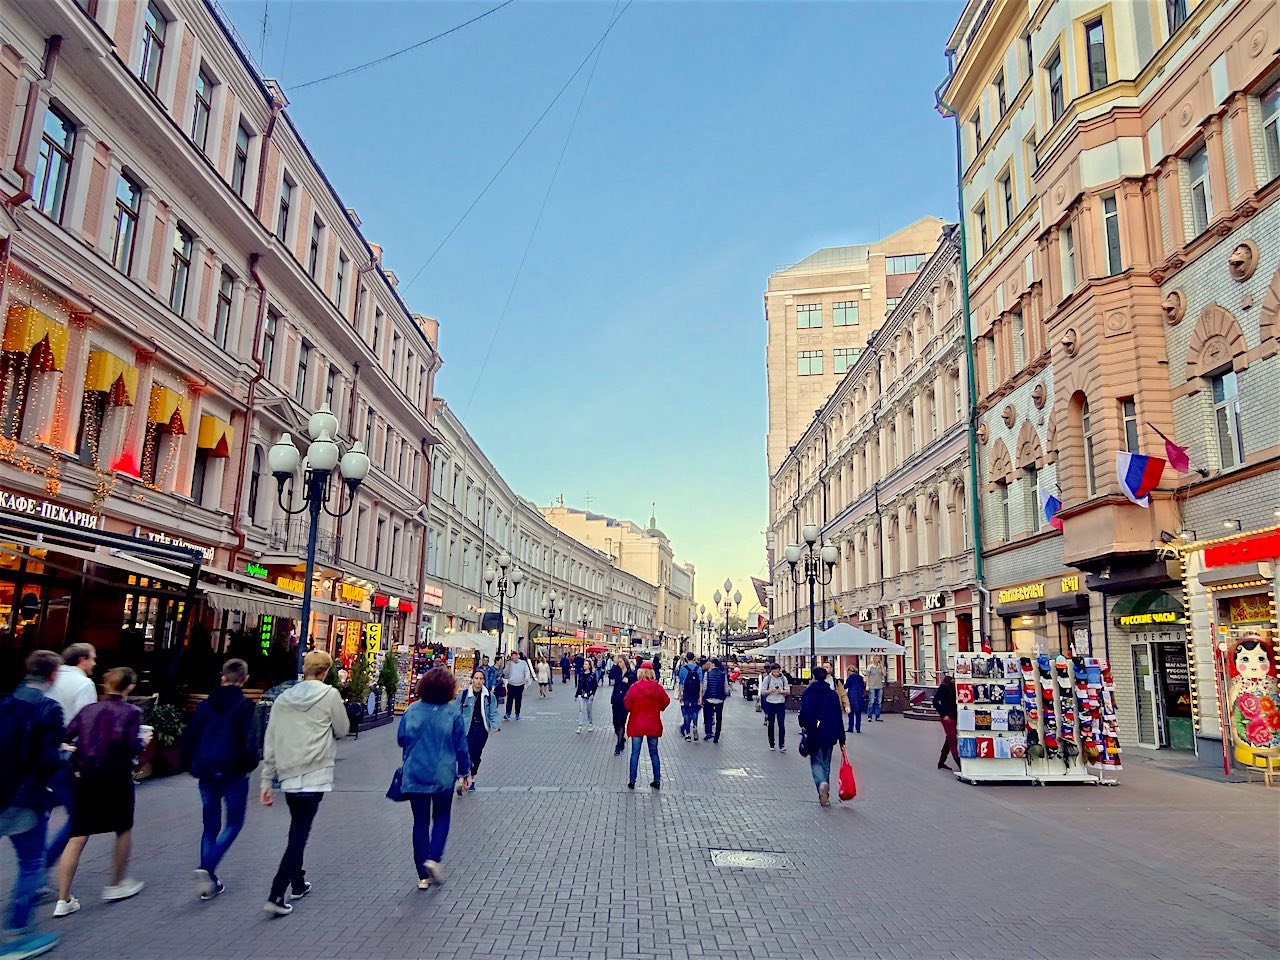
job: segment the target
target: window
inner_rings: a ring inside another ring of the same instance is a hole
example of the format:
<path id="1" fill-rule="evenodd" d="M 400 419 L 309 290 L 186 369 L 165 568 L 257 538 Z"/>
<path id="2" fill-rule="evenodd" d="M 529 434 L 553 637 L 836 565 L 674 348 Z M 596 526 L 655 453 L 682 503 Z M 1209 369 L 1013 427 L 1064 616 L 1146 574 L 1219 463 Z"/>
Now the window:
<path id="1" fill-rule="evenodd" d="M 842 374 L 855 365 L 860 352 L 858 348 L 836 348 L 833 352 L 833 372 L 837 374 Z"/>
<path id="2" fill-rule="evenodd" d="M 1062 257 L 1063 289 L 1064 295 L 1073 291 L 1077 283 L 1075 256 L 1072 228 L 1068 225 L 1060 229 L 1060 237 Z"/>
<path id="3" fill-rule="evenodd" d="M 369 406 L 366 410 L 364 437 L 364 445 L 367 453 L 373 451 L 373 441 L 375 425 L 375 414 L 373 408 Z"/>
<path id="4" fill-rule="evenodd" d="M 86 390 L 84 394 L 77 446 L 79 460 L 85 465 L 96 469 L 105 466 L 100 450 L 104 420 L 107 414 L 109 393 L 106 391 Z"/>
<path id="5" fill-rule="evenodd" d="M 301 404 L 305 403 L 307 384 L 308 368 L 312 345 L 305 340 L 300 343 L 294 393 L 295 400 Z"/>
<path id="6" fill-rule="evenodd" d="M 979 111 L 974 113 L 970 121 L 971 130 L 973 142 L 973 150 L 975 155 L 981 149 L 982 141 L 981 112 Z"/>
<path id="7" fill-rule="evenodd" d="M 822 306 L 819 302 L 812 304 L 796 304 L 797 329 L 816 328 L 822 327 Z"/>
<path id="8" fill-rule="evenodd" d="M 326 378 L 324 403 L 332 410 L 337 399 L 339 378 L 338 369 L 335 364 L 330 364 L 327 369 Z"/>
<path id="9" fill-rule="evenodd" d="M 952 376 L 953 392 L 953 399 L 955 419 L 954 422 L 959 423 L 964 419 L 963 414 L 963 403 L 962 382 L 958 371 Z"/>
<path id="10" fill-rule="evenodd" d="M 1012 225 L 1016 213 L 1011 175 L 1011 170 L 1001 179 L 1000 184 L 1005 220 L 1004 224 L 1006 228 Z"/>
<path id="11" fill-rule="evenodd" d="M 380 517 L 377 521 L 376 526 L 374 554 L 374 570 L 381 572 L 382 547 L 384 536 L 386 523 L 385 519 Z"/>
<path id="12" fill-rule="evenodd" d="M 937 398 L 938 398 L 936 391 L 931 391 L 928 395 L 927 399 L 930 424 L 930 438 L 933 439 L 937 437 L 939 432 L 939 415 Z"/>
<path id="13" fill-rule="evenodd" d="M 798 351 L 798 375 L 802 376 L 822 374 L 822 351 Z"/>
<path id="14" fill-rule="evenodd" d="M 262 458 L 260 448 L 254 448 L 247 497 L 247 515 L 251 524 L 255 524 L 258 504 L 260 479 L 262 472 Z"/>
<path id="15" fill-rule="evenodd" d="M 51 106 L 46 112 L 33 189 L 34 197 L 37 208 L 56 222 L 60 223 L 63 215 L 68 182 L 74 151 L 76 126 L 56 108 Z"/>
<path id="16" fill-rule="evenodd" d="M 279 315 L 275 310 L 268 308 L 261 355 L 263 372 L 266 377 L 271 378 L 272 372 L 275 346 L 279 320 Z"/>
<path id="17" fill-rule="evenodd" d="M 197 504 L 203 505 L 204 501 L 208 465 L 209 461 L 209 451 L 202 449 L 197 449 L 194 458 L 190 497 Z"/>
<path id="18" fill-rule="evenodd" d="M 308 258 L 308 272 L 312 279 L 316 279 L 319 263 L 324 226 L 317 216 L 313 221 L 310 234 Z"/>
<path id="19" fill-rule="evenodd" d="M 371 335 L 371 347 L 376 356 L 380 354 L 380 347 L 383 313 L 379 307 L 375 307 Z"/>
<path id="20" fill-rule="evenodd" d="M 1106 58 L 1106 52 L 1103 22 L 1101 18 L 1086 23 L 1084 30 L 1085 34 L 1087 64 L 1089 76 L 1090 90 L 1096 90 L 1106 86 L 1108 82 Z"/>
<path id="21" fill-rule="evenodd" d="M 1186 0 L 1166 0 L 1165 4 L 1168 23 L 1168 29 L 1171 36 L 1187 20 L 1187 5 Z"/>
<path id="22" fill-rule="evenodd" d="M 994 83 L 999 116 L 1003 117 L 1007 111 L 1007 92 L 1004 72 L 1001 70 L 996 76 Z"/>
<path id="23" fill-rule="evenodd" d="M 169 307 L 174 312 L 182 316 L 184 311 L 190 272 L 193 242 L 192 235 L 180 225 L 175 228 L 173 242 L 171 280 L 171 286 L 169 294 Z"/>
<path id="24" fill-rule="evenodd" d="M 117 183 L 116 212 L 112 259 L 116 269 L 127 275 L 131 271 L 140 209 L 141 189 L 129 176 L 122 174 Z"/>
<path id="25" fill-rule="evenodd" d="M 191 132 L 192 139 L 201 152 L 205 152 L 207 144 L 207 137 L 212 101 L 213 88 L 214 84 L 212 80 L 204 69 L 200 69 L 197 74 L 195 85 Z"/>
<path id="26" fill-rule="evenodd" d="M 241 122 L 237 128 L 231 181 L 231 185 L 236 194 L 243 197 L 244 193 L 251 137 L 250 133 Z"/>
<path id="27" fill-rule="evenodd" d="M 393 444 L 393 434 L 389 426 L 385 432 L 382 451 L 381 466 L 384 473 L 388 472 L 388 466 L 390 454 Z"/>
<path id="28" fill-rule="evenodd" d="M 1266 167 L 1269 180 L 1280 177 L 1280 121 L 1280 81 L 1261 95 L 1260 100 L 1264 135 Z"/>
<path id="29" fill-rule="evenodd" d="M 911 254 L 886 257 L 885 264 L 886 275 L 898 275 L 914 273 L 918 272 L 928 257 L 924 254 Z"/>
<path id="30" fill-rule="evenodd" d="M 997 540 L 1009 540 L 1011 536 L 1010 487 L 1008 483 L 1002 480 L 997 482 L 997 493 L 999 509 L 998 517 L 999 523 L 999 528 L 997 532 Z"/>
<path id="31" fill-rule="evenodd" d="M 1096 492 L 1095 453 L 1094 445 L 1093 426 L 1090 412 L 1087 401 L 1082 404 L 1081 411 L 1081 417 L 1085 475 L 1087 494 L 1092 497 Z"/>
<path id="32" fill-rule="evenodd" d="M 987 252 L 989 243 L 988 224 L 987 212 L 984 204 L 976 209 L 975 214 L 977 225 L 977 237 L 980 256 Z"/>
<path id="33" fill-rule="evenodd" d="M 1025 366 L 1027 359 L 1026 333 L 1023 312 L 1018 309 L 1011 312 L 1011 321 L 1014 361 L 1015 370 L 1020 371 Z"/>
<path id="34" fill-rule="evenodd" d="M 1108 271 L 1108 275 L 1116 275 L 1123 269 L 1120 242 L 1117 200 L 1114 193 L 1103 197 L 1104 237 Z"/>
<path id="35" fill-rule="evenodd" d="M 1038 531 L 1043 524 L 1043 512 L 1041 508 L 1041 495 L 1040 482 L 1038 470 L 1034 465 L 1025 469 L 1026 487 L 1026 494 L 1025 503 L 1027 522 L 1027 529 L 1033 532 Z"/>
<path id="36" fill-rule="evenodd" d="M 1240 420 L 1240 403 L 1236 373 L 1232 369 L 1211 378 L 1211 385 L 1221 469 L 1228 469 L 1244 462 L 1244 451 Z"/>
<path id="37" fill-rule="evenodd" d="M 223 269 L 220 274 L 215 313 L 215 321 L 213 335 L 214 340 L 221 348 L 226 349 L 228 340 L 234 287 L 234 278 L 228 270 Z M 271 342 L 274 343 L 274 327 L 269 314 L 269 324 L 271 328 Z M 264 349 L 264 364 L 267 362 L 266 353 Z"/>
<path id="38" fill-rule="evenodd" d="M 1139 432 L 1135 398 L 1126 398 L 1121 400 L 1121 410 L 1126 452 L 1139 453 Z"/>
<path id="39" fill-rule="evenodd" d="M 344 291 L 349 260 L 345 253 L 339 252 L 335 280 L 335 304 L 341 313 L 343 311 L 344 295 Z"/>
<path id="40" fill-rule="evenodd" d="M 886 298 L 886 316 L 891 313 L 898 305 L 902 301 L 903 297 L 899 296 L 894 296 Z"/>
<path id="41" fill-rule="evenodd" d="M 166 19 L 154 2 L 148 2 L 144 18 L 144 30 L 141 59 L 139 67 L 139 76 L 153 94 L 158 94 L 160 74 L 167 23 Z"/>
<path id="42" fill-rule="evenodd" d="M 1065 110 L 1065 99 L 1061 58 L 1060 53 L 1055 51 L 1046 66 L 1050 112 L 1052 121 L 1056 122 L 1061 117 Z"/>
<path id="43" fill-rule="evenodd" d="M 1024 79 L 1029 80 L 1035 72 L 1034 63 L 1035 63 L 1032 39 L 1031 33 L 1029 32 L 1022 36 L 1023 44 L 1023 50 L 1025 61 L 1025 74 Z"/>
<path id="44" fill-rule="evenodd" d="M 1207 229 L 1212 213 L 1212 203 L 1206 147 L 1203 145 L 1186 159 L 1188 178 L 1190 185 L 1190 193 L 1193 236 L 1199 236 Z"/>
<path id="45" fill-rule="evenodd" d="M 296 185 L 286 175 L 282 182 L 277 218 L 276 235 L 281 242 L 287 243 L 290 213 L 293 191 Z"/>
<path id="46" fill-rule="evenodd" d="M 399 334 L 393 331 L 391 341 L 389 371 L 393 379 L 398 382 L 398 363 L 401 338 Z"/>
<path id="47" fill-rule="evenodd" d="M 842 326 L 857 325 L 859 321 L 859 306 L 858 301 L 843 301 L 833 303 L 833 318 L 835 327 Z"/>

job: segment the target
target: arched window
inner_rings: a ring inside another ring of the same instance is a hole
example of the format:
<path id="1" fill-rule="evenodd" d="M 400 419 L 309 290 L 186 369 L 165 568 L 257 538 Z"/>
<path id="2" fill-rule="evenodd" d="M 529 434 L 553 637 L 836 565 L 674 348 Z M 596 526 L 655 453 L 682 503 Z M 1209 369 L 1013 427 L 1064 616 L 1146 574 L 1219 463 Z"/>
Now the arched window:
<path id="1" fill-rule="evenodd" d="M 1083 464 L 1087 494 L 1092 497 L 1097 490 L 1094 425 L 1087 400 L 1081 397 L 1080 402 L 1080 414 L 1081 434 L 1083 450 Z"/>

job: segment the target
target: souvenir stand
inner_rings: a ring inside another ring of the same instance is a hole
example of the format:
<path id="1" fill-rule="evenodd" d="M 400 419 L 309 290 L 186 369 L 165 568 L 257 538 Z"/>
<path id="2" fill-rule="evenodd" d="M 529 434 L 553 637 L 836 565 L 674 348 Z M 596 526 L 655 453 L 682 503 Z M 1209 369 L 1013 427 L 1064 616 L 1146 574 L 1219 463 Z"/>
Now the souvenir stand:
<path id="1" fill-rule="evenodd" d="M 1007 654 L 960 654 L 955 662 L 958 746 L 962 768 L 955 776 L 969 783 L 1004 782 L 1116 784 L 1115 773 L 1121 769 L 1114 690 L 1108 660 L 1095 658 L 1039 655 L 1035 657 Z"/>

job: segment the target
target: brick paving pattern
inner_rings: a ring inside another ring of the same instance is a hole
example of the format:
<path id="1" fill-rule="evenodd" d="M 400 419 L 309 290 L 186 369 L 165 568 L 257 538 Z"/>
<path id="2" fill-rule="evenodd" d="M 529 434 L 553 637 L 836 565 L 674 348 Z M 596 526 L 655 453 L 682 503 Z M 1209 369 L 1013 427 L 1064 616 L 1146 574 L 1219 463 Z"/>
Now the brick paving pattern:
<path id="1" fill-rule="evenodd" d="M 200 819 L 195 783 L 182 776 L 140 786 L 133 874 L 149 884 L 136 899 L 107 906 L 98 899 L 111 852 L 107 838 L 92 839 L 76 880 L 82 911 L 55 923 L 46 904 L 41 920 L 65 936 L 54 957 L 174 960 L 476 958 L 845 958 L 849 957 L 1214 958 L 1275 956 L 1280 949 L 1276 875 L 1277 797 L 1257 785 L 1213 783 L 1131 759 L 1118 788 L 968 786 L 935 769 L 939 728 L 891 716 L 850 737 L 860 793 L 851 804 L 819 808 L 791 717 L 788 755 L 769 753 L 760 716 L 737 697 L 728 702 L 721 744 L 682 742 L 675 707 L 666 713 L 662 791 L 649 790 L 646 754 L 635 793 L 626 789 L 626 756 L 614 759 L 605 701 L 605 723 L 579 736 L 570 691 L 560 686 L 550 698 L 526 700 L 524 718 L 489 741 L 478 791 L 455 802 L 444 887 L 419 893 L 409 851 L 409 810 L 382 797 L 398 758 L 391 726 L 340 744 L 336 791 L 321 804 L 306 861 L 315 890 L 289 917 L 269 920 L 261 910 L 288 825 L 283 803 L 264 810 L 252 799 L 248 823 L 220 870 L 228 892 L 209 904 L 197 901 L 193 884 Z M 713 850 L 784 852 L 791 867 L 767 870 L 713 866 Z M 0 859 L 0 886 L 12 883 L 12 855 Z"/>

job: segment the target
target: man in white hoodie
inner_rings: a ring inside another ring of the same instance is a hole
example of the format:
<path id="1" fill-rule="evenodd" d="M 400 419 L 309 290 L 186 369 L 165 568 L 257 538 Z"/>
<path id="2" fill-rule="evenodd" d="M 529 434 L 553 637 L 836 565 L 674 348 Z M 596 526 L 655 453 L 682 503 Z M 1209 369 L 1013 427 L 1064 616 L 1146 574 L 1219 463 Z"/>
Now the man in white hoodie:
<path id="1" fill-rule="evenodd" d="M 333 790 L 336 742 L 349 733 L 349 720 L 339 691 L 323 681 L 334 661 L 325 651 L 312 651 L 303 658 L 303 679 L 274 700 L 266 732 L 261 773 L 261 802 L 265 807 L 273 804 L 273 781 L 279 780 L 291 816 L 287 845 L 271 887 L 270 896 L 264 908 L 270 915 L 283 916 L 293 911 L 285 890 L 295 899 L 306 896 L 311 888 L 303 869 L 304 850 L 323 794 Z"/>

